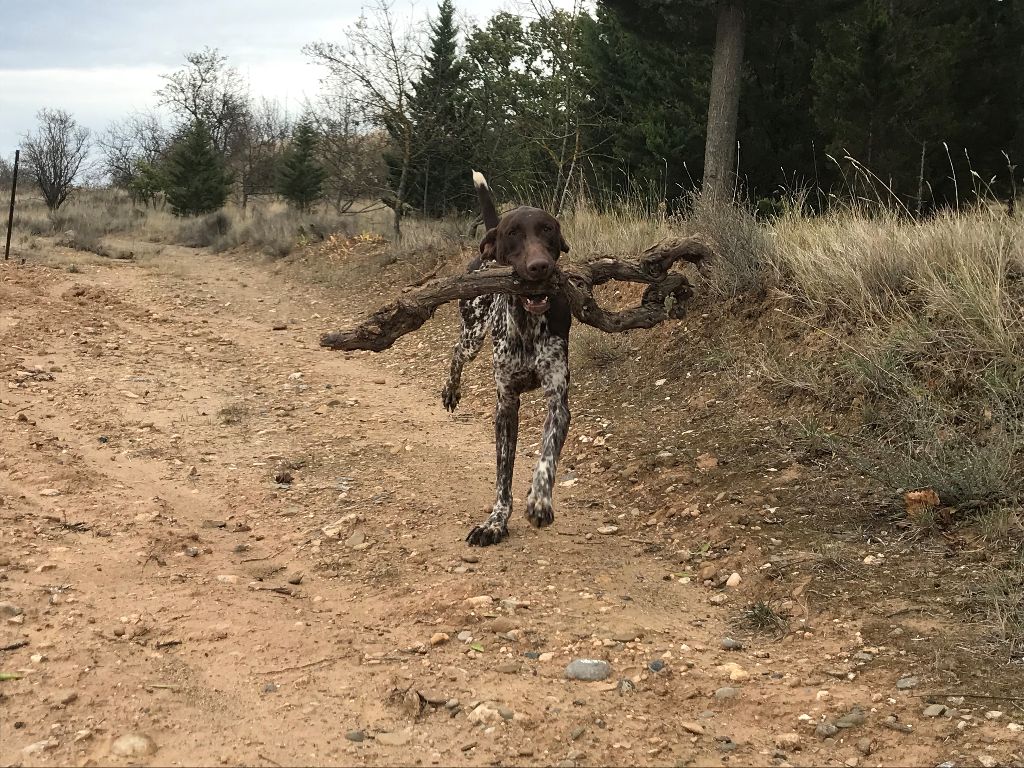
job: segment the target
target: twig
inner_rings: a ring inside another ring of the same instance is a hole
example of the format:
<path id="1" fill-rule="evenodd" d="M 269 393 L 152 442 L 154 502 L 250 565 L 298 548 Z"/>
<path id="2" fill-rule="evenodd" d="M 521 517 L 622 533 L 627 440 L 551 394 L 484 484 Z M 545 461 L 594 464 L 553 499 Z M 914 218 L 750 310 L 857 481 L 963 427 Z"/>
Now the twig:
<path id="1" fill-rule="evenodd" d="M 934 692 L 930 693 L 915 694 L 916 697 L 921 698 L 958 697 L 992 700 L 1000 700 L 1014 702 L 1024 702 L 1024 697 L 1020 697 L 1004 695 L 979 694 L 959 692 Z"/>
<path id="2" fill-rule="evenodd" d="M 266 756 L 261 753 L 257 753 L 259 758 L 268 762 L 275 766 L 281 766 L 281 764 L 274 760 Z"/>
<path id="3" fill-rule="evenodd" d="M 269 555 L 260 557 L 244 559 L 239 562 L 243 563 L 261 561 L 271 559 L 278 556 L 286 550 L 288 546 L 286 546 L 273 553 Z"/>
<path id="4" fill-rule="evenodd" d="M 297 665 L 288 666 L 277 669 L 259 671 L 257 674 L 277 674 L 289 671 L 293 671 L 305 669 L 322 664 L 340 661 L 342 657 L 326 657 L 318 660 Z"/>

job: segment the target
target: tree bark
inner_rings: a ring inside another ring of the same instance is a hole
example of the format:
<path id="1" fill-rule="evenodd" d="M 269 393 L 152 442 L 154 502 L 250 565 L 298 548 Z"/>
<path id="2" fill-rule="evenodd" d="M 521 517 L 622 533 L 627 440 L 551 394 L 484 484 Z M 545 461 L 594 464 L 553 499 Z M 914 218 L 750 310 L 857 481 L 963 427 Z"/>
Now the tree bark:
<path id="1" fill-rule="evenodd" d="M 568 299 L 573 315 L 581 322 L 607 332 L 619 332 L 636 328 L 649 328 L 668 319 L 681 317 L 685 312 L 685 303 L 693 294 L 691 285 L 683 274 L 668 272 L 677 261 L 686 261 L 701 267 L 713 257 L 710 248 L 699 237 L 670 238 L 647 249 L 636 259 L 598 258 L 583 264 L 562 266 L 550 280 L 538 283 L 520 280 L 511 267 L 495 267 L 457 276 L 430 281 L 417 288 L 405 288 L 405 295 L 367 316 L 350 329 L 324 334 L 320 340 L 320 346 L 345 351 L 362 350 L 381 351 L 390 347 L 402 336 L 416 330 L 432 317 L 437 307 L 446 302 L 494 293 L 523 294 L 562 292 Z M 639 306 L 620 311 L 610 311 L 600 307 L 593 294 L 593 287 L 614 280 L 649 284 Z"/>
<path id="2" fill-rule="evenodd" d="M 731 201 L 735 188 L 735 165 L 738 112 L 740 94 L 746 20 L 743 0 L 722 0 L 719 5 L 711 86 L 708 112 L 702 197 L 712 201 Z"/>

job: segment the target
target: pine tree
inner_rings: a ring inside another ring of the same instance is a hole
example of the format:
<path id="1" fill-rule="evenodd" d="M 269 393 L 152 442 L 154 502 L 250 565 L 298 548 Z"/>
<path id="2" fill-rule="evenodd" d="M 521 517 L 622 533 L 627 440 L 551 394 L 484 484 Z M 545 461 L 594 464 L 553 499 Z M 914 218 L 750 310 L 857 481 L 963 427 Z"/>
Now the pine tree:
<path id="1" fill-rule="evenodd" d="M 196 120 L 183 130 L 170 149 L 166 163 L 166 194 L 174 215 L 199 215 L 217 210 L 223 206 L 229 194 L 232 179 L 225 166 L 224 160 L 214 147 L 210 132 L 202 121 Z"/>
<path id="2" fill-rule="evenodd" d="M 306 211 L 321 197 L 323 184 L 327 174 L 323 167 L 316 158 L 317 135 L 310 121 L 302 121 L 295 127 L 290 146 L 284 152 L 280 161 L 276 188 L 279 193 L 301 211 Z"/>
<path id="3" fill-rule="evenodd" d="M 464 181 L 469 160 L 465 155 L 466 104 L 465 85 L 465 67 L 458 54 L 458 31 L 453 0 L 440 0 L 437 18 L 429 24 L 428 52 L 409 105 L 416 130 L 417 160 L 413 175 L 414 183 L 410 203 L 431 215 L 440 215 L 446 212 L 460 195 L 469 195 L 471 191 Z"/>

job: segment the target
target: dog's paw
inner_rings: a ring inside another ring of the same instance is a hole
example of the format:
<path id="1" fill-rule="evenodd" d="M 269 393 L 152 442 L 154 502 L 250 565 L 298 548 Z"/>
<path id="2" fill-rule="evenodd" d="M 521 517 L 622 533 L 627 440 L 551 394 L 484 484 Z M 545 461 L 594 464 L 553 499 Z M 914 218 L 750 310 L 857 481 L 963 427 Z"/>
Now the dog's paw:
<path id="1" fill-rule="evenodd" d="M 541 528 L 552 524 L 554 520 L 554 513 L 552 503 L 549 498 L 538 498 L 540 499 L 528 498 L 525 515 L 530 525 L 536 528 Z"/>
<path id="2" fill-rule="evenodd" d="M 472 546 L 490 546 L 498 543 L 508 536 L 508 526 L 494 522 L 487 522 L 473 528 L 467 536 L 465 541 Z"/>
<path id="3" fill-rule="evenodd" d="M 459 404 L 461 397 L 461 389 L 459 385 L 449 381 L 442 390 L 442 402 L 445 408 L 449 412 L 454 412 Z"/>

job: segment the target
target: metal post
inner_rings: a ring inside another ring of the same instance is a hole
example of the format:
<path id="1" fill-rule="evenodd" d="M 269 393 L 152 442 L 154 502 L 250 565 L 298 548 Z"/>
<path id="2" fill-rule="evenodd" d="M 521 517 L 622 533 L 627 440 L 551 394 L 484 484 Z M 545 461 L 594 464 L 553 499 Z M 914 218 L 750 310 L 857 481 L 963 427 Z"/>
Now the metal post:
<path id="1" fill-rule="evenodd" d="M 15 202 L 20 154 L 20 150 L 16 150 L 14 162 L 10 203 L 9 214 L 4 257 L 5 262 L 9 259 L 10 246 L 13 226 L 13 220 L 15 208 Z"/>

